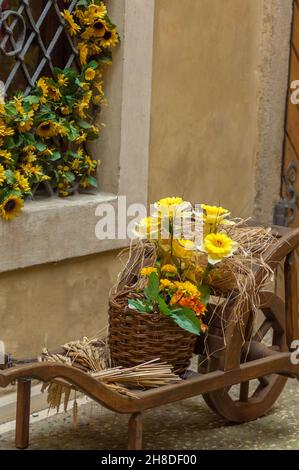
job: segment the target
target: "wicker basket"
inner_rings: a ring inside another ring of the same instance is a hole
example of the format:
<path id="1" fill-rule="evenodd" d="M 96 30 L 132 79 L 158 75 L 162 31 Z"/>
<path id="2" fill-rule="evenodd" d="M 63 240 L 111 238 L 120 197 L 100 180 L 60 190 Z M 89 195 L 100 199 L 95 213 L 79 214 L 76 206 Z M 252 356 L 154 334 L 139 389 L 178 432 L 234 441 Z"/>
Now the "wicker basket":
<path id="1" fill-rule="evenodd" d="M 189 333 L 175 324 L 173 320 L 162 315 L 156 315 L 144 313 L 140 313 L 127 307 L 127 295 L 122 295 L 110 299 L 109 316 L 109 344 L 111 357 L 113 365 L 118 366 L 129 367 L 158 358 L 162 361 L 173 365 L 174 372 L 181 375 L 187 370 L 193 353 L 197 336 Z"/>

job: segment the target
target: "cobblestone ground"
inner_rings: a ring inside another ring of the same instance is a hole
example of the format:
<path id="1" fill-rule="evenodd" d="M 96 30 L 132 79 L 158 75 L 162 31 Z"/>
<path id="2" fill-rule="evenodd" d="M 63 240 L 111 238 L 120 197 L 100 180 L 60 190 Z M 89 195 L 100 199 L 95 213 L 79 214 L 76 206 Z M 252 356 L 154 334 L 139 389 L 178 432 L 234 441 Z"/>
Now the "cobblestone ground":
<path id="1" fill-rule="evenodd" d="M 217 417 L 206 405 L 201 397 L 190 399 L 180 403 L 167 406 L 146 413 L 144 420 L 144 445 L 146 449 L 160 450 L 242 449 L 299 449 L 299 382 L 290 380 L 285 390 L 273 409 L 264 417 L 256 421 L 241 425 L 232 425 Z M 31 442 L 30 449 L 77 449 L 110 450 L 125 449 L 127 441 L 127 417 L 114 414 L 91 402 L 79 408 L 78 428 L 75 432 L 72 428 L 72 413 L 60 414 L 32 424 L 31 429 Z M 14 445 L 14 434 L 10 432 L 0 436 L 0 449 L 12 449 Z"/>

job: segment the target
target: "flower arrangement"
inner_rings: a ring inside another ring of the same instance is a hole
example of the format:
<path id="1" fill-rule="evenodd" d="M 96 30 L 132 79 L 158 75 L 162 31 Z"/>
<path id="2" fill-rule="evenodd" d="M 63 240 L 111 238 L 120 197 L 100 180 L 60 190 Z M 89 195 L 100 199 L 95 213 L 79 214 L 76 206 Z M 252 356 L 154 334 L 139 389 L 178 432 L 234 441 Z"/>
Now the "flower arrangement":
<path id="1" fill-rule="evenodd" d="M 25 198 L 32 195 L 39 184 L 44 181 L 48 181 L 52 189 L 61 197 L 66 197 L 74 193 L 76 189 L 83 190 L 97 186 L 97 181 L 94 175 L 99 162 L 88 155 L 86 143 L 98 137 L 100 130 L 95 124 L 96 111 L 105 101 L 103 89 L 103 69 L 111 63 L 111 48 L 120 43 L 116 27 L 109 18 L 106 5 L 100 0 L 77 0 L 75 8 L 72 13 L 68 9 L 61 12 L 67 28 L 79 52 L 79 71 L 72 68 L 60 69 L 56 68 L 53 77 L 41 77 L 34 88 L 28 96 L 19 91 L 9 100 L 0 102 L 0 215 L 4 221 L 12 220 L 22 209 Z"/>
<path id="2" fill-rule="evenodd" d="M 144 219 L 136 226 L 136 235 L 142 239 L 146 238 L 154 242 L 157 255 L 154 265 L 141 268 L 139 281 L 143 285 L 146 278 L 145 287 L 141 288 L 142 298 L 128 300 L 128 306 L 141 312 L 159 312 L 172 318 L 179 326 L 193 334 L 198 334 L 207 330 L 207 326 L 204 321 L 211 290 L 209 284 L 212 273 L 216 266 L 225 259 L 232 256 L 237 248 L 237 244 L 226 234 L 225 226 L 230 226 L 235 222 L 227 220 L 230 214 L 225 208 L 200 204 L 201 211 L 197 213 L 190 203 L 178 197 L 160 199 L 155 205 L 155 213 L 150 217 Z M 187 238 L 182 238 L 182 232 L 188 224 L 189 217 L 189 236 L 196 219 L 198 232 Z M 200 244 L 194 239 L 203 240 Z"/>
<path id="3" fill-rule="evenodd" d="M 257 297 L 260 286 L 256 286 L 253 273 L 258 267 L 263 267 L 267 276 L 272 271 L 263 261 L 263 254 L 269 247 L 273 240 L 270 229 L 248 227 L 242 219 L 232 219 L 230 212 L 222 207 L 200 204 L 195 206 L 179 197 L 169 197 L 160 200 L 155 204 L 153 214 L 143 219 L 137 224 L 135 233 L 145 244 L 150 243 L 153 247 L 155 255 L 143 260 L 137 283 L 128 299 L 128 306 L 140 312 L 157 313 L 170 317 L 182 328 L 196 335 L 207 331 L 208 327 L 205 318 L 211 295 L 221 297 L 225 293 L 226 301 L 233 298 L 235 302 L 235 321 L 241 321 L 239 317 L 245 306 L 254 312 L 258 303 Z M 225 309 L 227 302 L 221 308 Z"/>

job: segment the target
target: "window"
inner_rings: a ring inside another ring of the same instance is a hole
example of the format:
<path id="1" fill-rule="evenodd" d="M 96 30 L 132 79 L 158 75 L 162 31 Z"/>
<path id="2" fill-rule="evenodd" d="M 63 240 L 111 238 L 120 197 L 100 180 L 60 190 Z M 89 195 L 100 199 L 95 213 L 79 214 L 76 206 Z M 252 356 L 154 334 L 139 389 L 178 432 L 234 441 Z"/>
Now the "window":
<path id="1" fill-rule="evenodd" d="M 23 90 L 27 95 L 35 84 L 40 75 L 50 76 L 55 66 L 62 68 L 73 66 L 76 62 L 77 52 L 69 35 L 64 27 L 60 11 L 67 7 L 63 0 L 0 0 L 0 57 L 1 61 L 0 78 L 4 85 L 4 92 L 7 97 L 16 90 Z M 71 12 L 76 2 L 72 1 L 68 8 Z"/>
<path id="2" fill-rule="evenodd" d="M 98 155 L 102 161 L 99 174 L 100 191 L 96 196 L 86 195 L 72 196 L 66 199 L 52 198 L 26 203 L 23 214 L 11 224 L 0 224 L 1 249 L 0 254 L 0 272 L 91 254 L 122 247 L 128 245 L 128 240 L 109 240 L 99 241 L 95 235 L 95 227 L 98 219 L 94 213 L 99 204 L 109 202 L 118 206 L 118 195 L 126 195 L 128 204 L 136 202 L 147 204 L 147 198 L 150 116 L 154 11 L 154 0 L 106 0 L 113 20 L 118 26 L 122 41 L 121 46 L 114 55 L 113 65 L 110 69 L 106 89 L 109 107 L 103 109 L 101 119 L 107 126 L 102 136 L 93 146 L 94 155 Z M 51 63 L 62 66 L 76 64 L 76 53 L 70 45 L 70 40 L 62 29 L 61 19 L 56 12 L 67 5 L 69 9 L 74 8 L 74 2 L 66 3 L 62 0 L 0 0 L 0 69 L 8 95 L 17 89 L 18 80 L 26 87 L 31 86 L 36 73 L 44 74 L 51 69 Z M 26 37 L 22 45 L 22 51 L 32 36 L 31 50 L 26 60 L 20 61 L 20 52 L 7 57 L 7 51 L 16 51 L 13 41 L 18 42 L 22 37 L 22 21 L 17 14 L 6 18 L 9 9 L 21 14 L 26 24 Z M 9 76 L 14 67 L 18 70 L 8 84 Z M 12 45 L 10 32 L 15 21 Z M 40 61 L 44 63 L 43 70 L 39 70 Z M 28 18 L 27 12 L 31 12 L 33 21 Z M 62 47 L 66 47 L 66 52 L 61 53 Z M 29 71 L 29 82 L 25 69 Z"/>

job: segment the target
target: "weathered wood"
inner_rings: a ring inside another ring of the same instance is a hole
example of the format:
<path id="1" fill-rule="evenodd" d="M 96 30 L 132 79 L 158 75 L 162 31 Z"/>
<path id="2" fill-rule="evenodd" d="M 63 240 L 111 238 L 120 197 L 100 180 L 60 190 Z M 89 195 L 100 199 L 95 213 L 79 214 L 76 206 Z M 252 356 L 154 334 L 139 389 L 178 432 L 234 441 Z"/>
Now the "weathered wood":
<path id="1" fill-rule="evenodd" d="M 285 295 L 286 317 L 286 338 L 289 349 L 293 340 L 299 340 L 299 329 L 298 302 L 297 281 L 298 283 L 297 274 L 297 263 L 294 250 L 286 257 L 285 266 Z"/>
<path id="2" fill-rule="evenodd" d="M 140 413 L 135 413 L 130 416 L 128 427 L 128 450 L 142 450 L 143 428 L 142 418 L 142 414 Z"/>
<path id="3" fill-rule="evenodd" d="M 26 449 L 29 445 L 29 432 L 30 410 L 31 388 L 31 380 L 22 378 L 19 378 L 17 384 L 17 394 L 16 425 L 15 444 L 18 449 Z"/>

